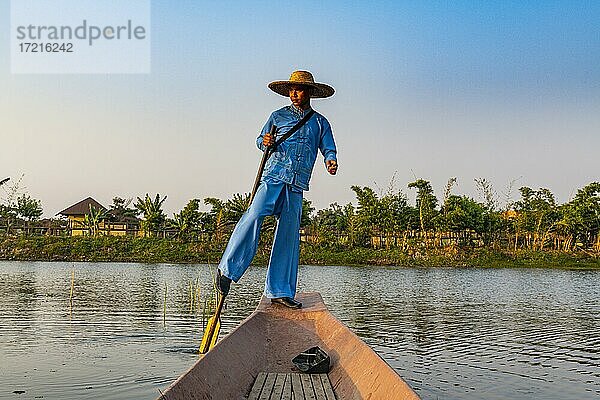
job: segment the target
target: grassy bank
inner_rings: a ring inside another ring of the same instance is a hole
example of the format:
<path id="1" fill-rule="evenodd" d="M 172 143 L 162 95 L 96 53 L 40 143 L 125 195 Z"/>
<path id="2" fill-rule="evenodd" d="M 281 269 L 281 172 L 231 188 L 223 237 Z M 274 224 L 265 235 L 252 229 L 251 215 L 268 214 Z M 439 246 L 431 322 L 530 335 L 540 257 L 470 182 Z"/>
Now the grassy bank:
<path id="1" fill-rule="evenodd" d="M 0 260 L 46 261 L 134 262 L 151 263 L 216 263 L 219 259 L 224 247 L 205 243 L 186 243 L 170 239 L 117 237 L 54 237 L 37 236 L 33 237 L 0 237 Z M 318 246 L 303 244 L 301 248 L 300 260 L 301 264 L 323 265 L 378 265 L 401 266 L 447 266 L 500 268 L 505 267 L 540 267 L 565 268 L 600 269 L 600 258 L 583 253 L 570 253 L 519 251 L 513 252 L 493 251 L 485 249 L 463 249 L 450 253 L 437 249 L 408 253 L 396 248 L 391 249 L 347 248 L 326 248 Z M 253 262 L 257 264 L 267 264 L 269 255 L 268 248 L 261 248 Z"/>

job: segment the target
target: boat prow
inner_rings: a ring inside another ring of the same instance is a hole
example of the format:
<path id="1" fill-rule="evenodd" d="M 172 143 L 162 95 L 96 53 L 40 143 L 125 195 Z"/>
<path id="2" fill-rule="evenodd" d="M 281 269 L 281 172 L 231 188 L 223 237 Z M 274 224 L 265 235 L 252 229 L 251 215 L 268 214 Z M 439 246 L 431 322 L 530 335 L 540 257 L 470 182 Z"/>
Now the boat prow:
<path id="1" fill-rule="evenodd" d="M 290 374 L 298 372 L 291 361 L 296 355 L 313 346 L 319 346 L 331 357 L 331 369 L 328 375 L 337 400 L 354 399 L 386 400 L 395 399 L 420 399 L 417 395 L 397 373 L 366 344 L 328 311 L 319 293 L 311 292 L 298 294 L 296 298 L 303 303 L 303 308 L 296 310 L 273 304 L 264 297 L 254 312 L 173 383 L 159 398 L 164 400 L 227 399 L 248 399 L 255 380 L 261 372 Z"/>

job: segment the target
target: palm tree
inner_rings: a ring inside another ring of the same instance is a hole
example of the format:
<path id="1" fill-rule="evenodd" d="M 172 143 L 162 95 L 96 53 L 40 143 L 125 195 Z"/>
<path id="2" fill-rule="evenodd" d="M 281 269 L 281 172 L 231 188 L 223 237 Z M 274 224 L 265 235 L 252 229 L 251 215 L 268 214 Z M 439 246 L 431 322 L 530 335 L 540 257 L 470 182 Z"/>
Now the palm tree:
<path id="1" fill-rule="evenodd" d="M 227 217 L 227 225 L 234 225 L 241 217 L 248 207 L 248 203 L 250 198 L 250 194 L 245 194 L 235 193 L 233 198 L 227 201 L 225 205 L 228 214 Z"/>
<path id="2" fill-rule="evenodd" d="M 158 193 L 153 200 L 147 193 L 144 199 L 138 197 L 134 206 L 143 214 L 144 218 L 141 225 L 145 235 L 149 235 L 156 234 L 163 225 L 166 218 L 161 207 L 168 196 L 165 196 L 161 199 Z"/>
<path id="3" fill-rule="evenodd" d="M 424 232 L 429 228 L 433 227 L 433 222 L 437 213 L 436 207 L 437 205 L 437 199 L 434 194 L 430 182 L 422 179 L 417 179 L 417 180 L 408 184 L 408 188 L 415 188 L 417 191 L 416 206 L 419 212 L 419 219 L 421 231 Z"/>
<path id="4" fill-rule="evenodd" d="M 208 213 L 204 224 L 208 231 L 211 232 L 215 241 L 220 242 L 222 238 L 222 233 L 224 226 L 223 222 L 224 218 L 225 210 L 225 204 L 222 200 L 215 198 L 205 198 L 204 201 L 205 204 L 211 206 L 211 209 Z"/>
<path id="5" fill-rule="evenodd" d="M 187 204 L 179 213 L 173 213 L 173 219 L 168 221 L 169 225 L 177 230 L 177 237 L 183 241 L 191 240 L 198 231 L 202 222 L 202 214 L 199 210 L 199 199 L 192 199 Z"/>
<path id="6" fill-rule="evenodd" d="M 247 208 L 250 195 L 235 193 L 232 199 L 225 201 L 215 198 L 205 198 L 204 203 L 211 206 L 211 209 L 208 214 L 208 220 L 206 224 L 208 229 L 213 232 L 214 238 L 215 241 L 220 242 L 224 237 L 225 233 L 233 228 L 233 227 L 239 220 Z"/>
<path id="7" fill-rule="evenodd" d="M 0 216 L 4 221 L 6 225 L 6 234 L 10 233 L 12 224 L 16 219 L 16 209 L 15 198 L 17 195 L 19 187 L 24 175 L 21 175 L 20 179 L 10 187 L 5 189 L 5 193 L 7 193 L 7 197 L 4 201 L 5 204 L 0 204 Z M 6 178 L 0 181 L 0 186 L 4 185 L 4 184 L 10 180 L 10 178 Z"/>
<path id="8" fill-rule="evenodd" d="M 105 210 L 94 208 L 90 203 L 89 208 L 89 213 L 85 214 L 83 219 L 82 224 L 88 231 L 89 235 L 94 237 L 98 236 L 100 229 L 100 222 L 107 218 L 107 214 Z"/>
<path id="9" fill-rule="evenodd" d="M 173 213 L 173 219 L 168 220 L 167 222 L 169 226 L 174 228 L 177 230 L 176 237 L 180 239 L 184 240 L 189 230 L 189 226 L 182 211 L 178 213 Z"/>

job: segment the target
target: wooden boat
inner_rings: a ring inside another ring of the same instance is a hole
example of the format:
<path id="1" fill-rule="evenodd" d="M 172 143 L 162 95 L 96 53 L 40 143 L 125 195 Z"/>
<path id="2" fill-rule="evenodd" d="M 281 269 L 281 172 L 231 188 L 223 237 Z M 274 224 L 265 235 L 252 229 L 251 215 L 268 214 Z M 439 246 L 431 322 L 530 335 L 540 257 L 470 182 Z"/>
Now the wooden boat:
<path id="1" fill-rule="evenodd" d="M 289 374 L 297 371 L 291 361 L 296 355 L 314 346 L 318 346 L 331 356 L 331 367 L 328 377 L 337 400 L 357 399 L 420 399 L 417 395 L 397 373 L 366 344 L 328 311 L 319 293 L 300 293 L 297 297 L 303 304 L 303 309 L 293 310 L 272 303 L 264 297 L 255 311 L 245 320 L 165 390 L 159 399 L 170 400 L 219 399 L 247 399 L 257 378 L 265 380 L 265 373 Z M 298 400 L 302 397 L 288 391 L 287 398 Z M 277 399 L 285 398 L 286 394 L 278 395 Z M 331 397 L 311 397 L 306 397 L 329 399 Z"/>

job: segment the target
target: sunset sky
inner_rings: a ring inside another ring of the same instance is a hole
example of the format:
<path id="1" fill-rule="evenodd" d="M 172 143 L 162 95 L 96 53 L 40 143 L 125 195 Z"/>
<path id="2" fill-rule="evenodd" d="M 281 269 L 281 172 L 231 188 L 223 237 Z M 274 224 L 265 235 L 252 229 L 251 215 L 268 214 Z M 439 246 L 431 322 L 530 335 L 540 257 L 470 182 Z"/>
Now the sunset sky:
<path id="1" fill-rule="evenodd" d="M 266 88 L 269 81 L 287 79 L 292 69 L 310 69 L 317 80 L 334 86 L 337 93 L 330 99 L 313 101 L 313 107 L 330 119 L 338 147 L 340 169 L 337 177 L 327 175 L 319 156 L 309 191 L 304 195 L 319 208 L 355 200 L 350 185 L 365 185 L 385 190 L 395 174 L 396 187 L 415 198 L 405 185 L 416 177 L 430 180 L 439 198 L 449 177 L 459 178 L 455 192 L 477 197 L 473 178 L 490 179 L 502 199 L 510 182 L 516 180 L 514 197 L 519 186 L 548 187 L 561 203 L 568 200 L 576 189 L 600 177 L 600 1 L 499 1 L 275 2 L 151 1 L 151 74 L 10 74 L 10 1 L 0 1 L 0 178 L 24 175 L 23 185 L 30 195 L 41 200 L 47 217 L 90 195 L 107 207 L 115 195 L 126 198 L 158 193 L 169 196 L 164 206 L 170 217 L 191 198 L 231 197 L 233 193 L 250 191 L 260 158 L 254 139 L 271 112 L 289 102 Z"/>

